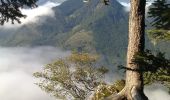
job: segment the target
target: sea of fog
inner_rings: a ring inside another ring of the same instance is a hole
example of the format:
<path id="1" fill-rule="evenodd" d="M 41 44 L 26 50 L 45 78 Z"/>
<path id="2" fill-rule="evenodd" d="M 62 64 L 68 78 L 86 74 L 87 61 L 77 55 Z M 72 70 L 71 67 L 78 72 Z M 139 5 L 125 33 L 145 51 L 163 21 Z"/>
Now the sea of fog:
<path id="1" fill-rule="evenodd" d="M 38 86 L 34 84 L 37 80 L 32 76 L 33 73 L 42 69 L 43 66 L 59 58 L 61 58 L 69 54 L 69 52 L 64 52 L 61 50 L 54 47 L 49 47 L 45 46 L 47 47 L 37 47 L 33 48 L 21 47 L 0 47 L 0 100 L 54 100 L 54 99 L 41 90 Z"/>
<path id="2" fill-rule="evenodd" d="M 61 50 L 55 47 L 45 46 L 43 47 L 36 47 L 32 48 L 28 47 L 0 47 L 0 100 L 55 100 L 55 99 L 51 97 L 40 89 L 39 87 L 34 84 L 34 83 L 38 82 L 37 81 L 32 75 L 34 72 L 42 70 L 42 67 L 47 64 L 56 60 L 56 59 L 64 57 L 70 54 L 70 52 L 64 51 Z M 147 88 L 145 91 L 150 100 L 170 100 L 170 96 L 168 94 L 164 89 L 160 88 Z"/>

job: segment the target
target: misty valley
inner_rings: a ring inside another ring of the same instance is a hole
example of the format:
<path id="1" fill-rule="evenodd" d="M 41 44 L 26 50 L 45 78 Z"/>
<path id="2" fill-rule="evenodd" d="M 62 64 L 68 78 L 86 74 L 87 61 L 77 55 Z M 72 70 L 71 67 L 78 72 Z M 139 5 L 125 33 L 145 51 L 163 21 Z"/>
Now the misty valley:
<path id="1" fill-rule="evenodd" d="M 0 100 L 170 100 L 170 27 L 169 0 L 152 0 L 145 2 L 145 0 L 116 0 L 25 0 L 21 1 L 3 0 L 0 3 L 0 80 Z"/>
<path id="2" fill-rule="evenodd" d="M 34 84 L 39 81 L 32 76 L 34 72 L 42 70 L 43 66 L 44 66 L 49 63 L 53 62 L 58 59 L 60 59 L 69 55 L 70 55 L 70 51 L 64 51 L 55 47 L 47 46 L 41 46 L 39 47 L 32 47 L 34 48 L 28 47 L 0 47 L 0 56 L 1 54 L 0 61 L 0 66 L 2 66 L 0 69 L 0 77 L 3 81 L 0 82 L 0 89 L 3 91 L 0 91 L 0 98 L 3 100 L 51 100 L 55 100 L 54 98 L 44 92 L 36 85 Z M 162 86 L 156 85 L 152 87 L 149 87 L 145 90 L 149 98 L 150 96 L 150 100 L 160 100 L 162 97 L 169 98 L 169 96 L 165 88 L 159 88 Z"/>
<path id="3" fill-rule="evenodd" d="M 51 97 L 40 90 L 37 85 L 34 84 L 38 81 L 33 77 L 33 73 L 42 69 L 42 65 L 43 66 L 54 61 L 55 60 L 61 58 L 70 54 L 70 52 L 65 51 L 65 52 L 57 48 L 48 46 L 44 46 L 46 47 L 36 47 L 32 48 L 26 47 L 0 47 L 0 56 L 1 54 L 0 61 L 0 79 L 4 80 L 0 82 L 0 87 L 1 91 L 0 92 L 0 96 L 1 100 L 54 100 L 53 97 Z"/>

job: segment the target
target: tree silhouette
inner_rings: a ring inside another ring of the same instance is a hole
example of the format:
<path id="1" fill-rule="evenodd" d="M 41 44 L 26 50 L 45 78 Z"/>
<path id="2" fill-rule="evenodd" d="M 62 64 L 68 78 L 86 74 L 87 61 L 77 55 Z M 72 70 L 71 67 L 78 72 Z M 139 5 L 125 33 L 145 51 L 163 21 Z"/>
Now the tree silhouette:
<path id="1" fill-rule="evenodd" d="M 37 7 L 36 2 L 39 0 L 0 0 L 0 24 L 2 25 L 6 22 L 7 22 L 11 21 L 13 25 L 15 20 L 16 22 L 21 23 L 20 18 L 25 18 L 26 16 L 27 15 L 23 15 L 21 12 L 20 8 L 28 8 L 26 7 L 32 8 Z"/>
<path id="2" fill-rule="evenodd" d="M 149 13 L 148 11 L 149 16 L 148 17 L 152 18 L 152 23 L 151 21 L 152 26 L 153 26 L 158 29 L 170 29 L 170 12 L 169 14 L 170 10 L 170 4 L 167 3 L 167 0 L 157 0 L 151 5 L 153 6 L 149 8 Z"/>

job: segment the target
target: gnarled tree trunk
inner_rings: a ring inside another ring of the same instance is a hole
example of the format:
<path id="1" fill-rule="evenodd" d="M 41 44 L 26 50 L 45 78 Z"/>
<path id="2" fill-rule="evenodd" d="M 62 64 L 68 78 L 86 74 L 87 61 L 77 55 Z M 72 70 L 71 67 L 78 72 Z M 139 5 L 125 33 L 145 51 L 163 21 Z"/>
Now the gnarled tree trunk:
<path id="1" fill-rule="evenodd" d="M 144 87 L 142 73 L 140 64 L 133 62 L 134 59 L 136 54 L 144 51 L 144 47 L 145 43 L 144 44 L 145 38 L 144 40 L 145 28 L 145 10 L 146 0 L 131 0 L 131 9 L 129 19 L 129 39 L 127 55 L 127 63 L 126 80 L 126 85 L 124 89 L 118 94 L 117 95 L 113 95 L 107 99 L 110 100 L 148 100 L 148 98 L 144 95 L 143 88 Z"/>

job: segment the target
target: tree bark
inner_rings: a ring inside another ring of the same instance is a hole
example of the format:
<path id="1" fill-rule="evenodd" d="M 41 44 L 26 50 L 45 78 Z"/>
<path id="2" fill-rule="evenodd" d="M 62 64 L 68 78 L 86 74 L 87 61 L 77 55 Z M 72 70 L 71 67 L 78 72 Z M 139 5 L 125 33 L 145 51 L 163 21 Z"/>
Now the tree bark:
<path id="1" fill-rule="evenodd" d="M 129 40 L 127 54 L 127 69 L 131 69 L 126 71 L 126 87 L 125 85 L 126 91 L 126 96 L 128 100 L 148 100 L 146 96 L 144 94 L 143 90 L 144 86 L 143 81 L 143 72 L 141 67 L 143 67 L 138 64 L 134 62 L 135 56 L 138 53 L 144 52 L 145 42 L 145 10 L 146 0 L 131 0 L 131 9 L 129 19 Z"/>
<path id="2" fill-rule="evenodd" d="M 140 53 L 144 51 L 145 43 L 145 10 L 146 0 L 131 0 L 131 9 L 129 19 L 129 40 L 127 54 L 127 62 L 126 79 L 126 83 L 125 87 L 119 94 L 113 95 L 106 99 L 107 100 L 148 100 L 148 98 L 144 95 L 143 88 L 144 90 L 143 77 L 143 73 L 141 69 L 142 69 L 140 65 L 134 62 L 135 56 L 138 53 Z"/>

